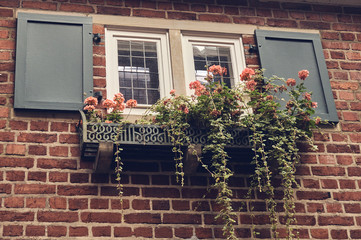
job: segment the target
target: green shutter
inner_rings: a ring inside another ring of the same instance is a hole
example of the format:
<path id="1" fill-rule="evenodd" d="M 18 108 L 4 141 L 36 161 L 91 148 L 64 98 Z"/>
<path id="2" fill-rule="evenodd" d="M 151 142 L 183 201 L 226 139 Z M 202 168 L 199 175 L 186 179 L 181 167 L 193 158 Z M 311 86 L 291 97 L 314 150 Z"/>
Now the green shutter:
<path id="1" fill-rule="evenodd" d="M 14 107 L 22 109 L 72 110 L 79 110 L 83 105 L 83 101 L 86 96 L 91 96 L 93 91 L 92 32 L 92 19 L 88 17 L 68 16 L 24 13 L 18 13 L 17 33 L 15 87 L 15 94 Z"/>
<path id="2" fill-rule="evenodd" d="M 319 104 L 315 115 L 331 122 L 339 122 L 338 117 L 331 88 L 327 69 L 324 58 L 323 51 L 319 35 L 317 34 L 260 30 L 255 31 L 257 41 L 261 65 L 265 70 L 265 77 L 270 77 L 274 75 L 287 79 L 290 78 L 298 79 L 298 71 L 305 69 L 309 70 L 310 76 L 305 80 L 305 85 L 313 94 L 311 98 Z"/>

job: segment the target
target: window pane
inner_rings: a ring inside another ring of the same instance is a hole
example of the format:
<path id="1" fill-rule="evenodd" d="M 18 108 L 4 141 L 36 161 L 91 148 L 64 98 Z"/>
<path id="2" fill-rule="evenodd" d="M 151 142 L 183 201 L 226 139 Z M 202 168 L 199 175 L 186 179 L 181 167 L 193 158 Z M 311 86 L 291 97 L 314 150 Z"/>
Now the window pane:
<path id="1" fill-rule="evenodd" d="M 137 100 L 139 104 L 153 104 L 160 98 L 159 83 L 158 58 L 157 57 L 157 46 L 155 42 L 132 41 L 120 40 L 118 42 L 118 71 L 120 91 L 124 94 L 126 100 L 132 98 Z"/>
<path id="2" fill-rule="evenodd" d="M 207 75 L 206 66 L 219 65 L 227 68 L 227 75 L 223 76 L 226 78 L 224 80 L 227 86 L 232 86 L 232 82 L 233 76 L 231 66 L 232 66 L 231 62 L 230 47 L 213 46 L 193 45 L 194 62 L 195 68 L 195 76 L 198 81 L 205 83 L 204 79 Z M 214 76 L 215 81 L 220 81 L 220 76 Z"/>

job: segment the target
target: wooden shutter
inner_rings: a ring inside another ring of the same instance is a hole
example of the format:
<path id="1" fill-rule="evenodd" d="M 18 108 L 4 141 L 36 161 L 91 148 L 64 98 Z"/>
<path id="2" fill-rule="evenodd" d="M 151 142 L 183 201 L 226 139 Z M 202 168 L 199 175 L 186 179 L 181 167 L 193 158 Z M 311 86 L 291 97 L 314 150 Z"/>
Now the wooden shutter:
<path id="1" fill-rule="evenodd" d="M 92 19 L 87 17 L 52 15 L 40 14 L 18 13 L 16 57 L 15 88 L 15 94 L 14 107 L 24 109 L 70 110 L 77 110 L 82 108 L 84 98 L 88 96 L 92 96 L 93 88 L 93 77 L 92 70 L 93 66 L 92 55 Z"/>
<path id="2" fill-rule="evenodd" d="M 315 34 L 292 32 L 288 32 L 261 30 L 255 30 L 261 65 L 265 70 L 265 77 L 270 77 L 274 75 L 287 79 L 293 78 L 300 82 L 298 75 L 298 71 L 305 69 L 309 70 L 310 76 L 305 80 L 305 85 L 313 94 L 311 98 L 319 104 L 315 115 L 331 122 L 339 122 L 338 117 L 331 88 L 327 69 L 324 58 L 323 51 L 319 35 Z"/>

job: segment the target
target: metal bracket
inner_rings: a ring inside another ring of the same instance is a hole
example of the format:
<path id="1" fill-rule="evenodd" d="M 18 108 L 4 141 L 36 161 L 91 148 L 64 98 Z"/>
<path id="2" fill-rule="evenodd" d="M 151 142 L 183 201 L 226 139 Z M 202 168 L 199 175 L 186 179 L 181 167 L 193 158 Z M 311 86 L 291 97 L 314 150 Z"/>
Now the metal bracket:
<path id="1" fill-rule="evenodd" d="M 114 148 L 113 145 L 115 145 L 111 142 L 100 142 L 99 145 L 98 151 L 95 159 L 94 168 L 95 172 L 100 173 L 108 173 L 111 168 L 111 166 L 113 161 L 114 151 L 113 153 Z"/>

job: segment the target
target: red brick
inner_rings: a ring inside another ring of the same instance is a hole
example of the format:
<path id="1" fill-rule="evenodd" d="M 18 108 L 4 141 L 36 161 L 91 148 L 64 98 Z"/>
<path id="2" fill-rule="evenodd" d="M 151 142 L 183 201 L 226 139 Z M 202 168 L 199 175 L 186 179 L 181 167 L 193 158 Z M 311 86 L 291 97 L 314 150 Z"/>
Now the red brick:
<path id="1" fill-rule="evenodd" d="M 329 239 L 328 232 L 328 230 L 326 229 L 313 229 L 309 230 L 311 231 L 311 236 L 316 239 Z"/>
<path id="2" fill-rule="evenodd" d="M 107 199 L 91 199 L 90 204 L 90 208 L 93 209 L 108 209 L 109 207 L 109 200 Z"/>
<path id="3" fill-rule="evenodd" d="M 66 198 L 56 197 L 51 197 L 53 198 L 49 198 L 49 204 L 50 208 L 59 209 L 66 209 L 67 205 L 67 201 Z"/>
<path id="4" fill-rule="evenodd" d="M 79 144 L 79 135 L 77 134 L 60 134 L 59 137 L 59 142 L 63 144 Z"/>
<path id="5" fill-rule="evenodd" d="M 50 126 L 50 131 L 61 132 L 67 132 L 69 128 L 69 124 L 65 122 L 52 122 Z"/>
<path id="6" fill-rule="evenodd" d="M 97 12 L 100 14 L 119 15 L 124 16 L 130 16 L 131 11 L 130 8 L 111 7 L 109 7 L 97 6 Z"/>
<path id="7" fill-rule="evenodd" d="M 343 118 L 344 120 L 349 121 L 358 121 L 359 119 L 358 114 L 354 112 L 342 112 Z"/>
<path id="8" fill-rule="evenodd" d="M 17 138 L 18 141 L 21 142 L 42 143 L 53 143 L 57 141 L 57 137 L 56 134 L 37 133 L 20 133 L 20 134 Z"/>
<path id="9" fill-rule="evenodd" d="M 21 167 L 30 168 L 34 166 L 34 159 L 32 158 L 16 158 L 4 157 L 0 157 L 0 167 Z"/>
<path id="10" fill-rule="evenodd" d="M 83 199 L 85 198 L 79 199 L 80 198 L 76 198 L 74 199 L 70 199 L 68 200 L 69 208 L 70 210 L 87 209 L 88 209 L 88 199 Z"/>
<path id="11" fill-rule="evenodd" d="M 23 208 L 24 206 L 24 198 L 22 197 L 6 197 L 8 198 L 4 198 L 4 207 L 9 208 Z"/>
<path id="12" fill-rule="evenodd" d="M 16 186 L 15 184 L 14 192 L 17 194 L 54 194 L 55 192 L 55 187 L 54 185 L 36 184 L 17 184 Z"/>
<path id="13" fill-rule="evenodd" d="M 43 2 L 27 1 L 23 1 L 22 4 L 23 8 L 39 9 L 46 10 L 56 10 L 57 8 L 57 4 L 55 3 Z"/>
<path id="14" fill-rule="evenodd" d="M 6 147 L 6 154 L 11 155 L 25 155 L 26 151 L 26 147 L 25 145 L 15 144 L 8 144 Z"/>
<path id="15" fill-rule="evenodd" d="M 345 202 L 344 206 L 346 213 L 360 213 L 361 209 L 361 208 L 359 203 L 354 203 L 346 204 Z"/>
<path id="16" fill-rule="evenodd" d="M 202 21 L 217 22 L 230 23 L 231 21 L 231 20 L 228 16 L 224 15 L 208 14 L 200 14 L 199 16 L 199 20 Z"/>
<path id="17" fill-rule="evenodd" d="M 28 225 L 25 232 L 27 236 L 45 236 L 45 226 L 38 226 Z"/>
<path id="18" fill-rule="evenodd" d="M 132 208 L 135 210 L 150 210 L 150 201 L 148 200 L 134 199 L 132 202 Z"/>
<path id="19" fill-rule="evenodd" d="M 347 234 L 347 230 L 331 230 L 331 237 L 334 239 L 349 239 Z"/>
<path id="20" fill-rule="evenodd" d="M 151 197 L 162 198 L 166 197 L 171 198 L 179 198 L 180 196 L 179 189 L 175 188 L 143 188 L 142 192 L 144 197 Z"/>
<path id="21" fill-rule="evenodd" d="M 106 223 L 121 223 L 122 221 L 122 215 L 121 213 L 111 212 L 82 212 L 81 214 L 81 218 L 82 222 L 89 223 L 89 222 Z"/>
<path id="22" fill-rule="evenodd" d="M 330 193 L 328 192 L 323 192 L 317 191 L 319 192 L 309 191 L 297 191 L 296 195 L 299 200 L 324 200 L 330 198 Z"/>
<path id="23" fill-rule="evenodd" d="M 324 212 L 324 208 L 323 204 L 319 203 L 307 203 L 307 211 L 312 213 L 319 212 Z"/>
<path id="24" fill-rule="evenodd" d="M 303 184 L 304 188 L 312 188 L 319 189 L 320 187 L 319 181 L 315 179 L 303 179 Z"/>
<path id="25" fill-rule="evenodd" d="M 343 206 L 339 203 L 326 203 L 326 208 L 328 213 L 341 213 L 343 212 L 342 207 Z"/>
<path id="26" fill-rule="evenodd" d="M 92 233 L 94 237 L 110 237 L 111 235 L 111 227 L 109 226 L 105 226 L 101 227 L 92 227 Z"/>
<path id="27" fill-rule="evenodd" d="M 334 179 L 321 179 L 321 184 L 322 188 L 327 189 L 337 189 L 338 187 L 337 181 Z"/>
<path id="28" fill-rule="evenodd" d="M 340 62 L 340 65 L 342 69 L 347 70 L 361 70 L 361 63 L 357 62 Z"/>
<path id="29" fill-rule="evenodd" d="M 345 174 L 345 169 L 341 167 L 328 167 L 314 166 L 312 167 L 311 167 L 313 174 L 317 176 L 344 176 Z"/>
<path id="30" fill-rule="evenodd" d="M 6 179 L 9 181 L 24 181 L 25 179 L 25 172 L 23 171 L 7 171 L 6 174 Z"/>
<path id="31" fill-rule="evenodd" d="M 167 238 L 171 239 L 173 236 L 172 228 L 170 227 L 156 227 L 155 230 L 155 238 Z"/>
<path id="32" fill-rule="evenodd" d="M 348 52 L 346 53 L 347 59 L 352 60 L 361 60 L 361 54 L 358 52 Z"/>
<path id="33" fill-rule="evenodd" d="M 130 207 L 130 201 L 126 199 L 118 200 L 118 199 L 116 200 L 111 200 L 111 208 L 114 209 L 129 209 Z"/>
<path id="34" fill-rule="evenodd" d="M 64 169 L 77 169 L 77 164 L 76 160 L 68 159 L 50 159 L 46 158 L 44 159 L 38 159 L 37 162 L 37 166 L 38 168 L 51 169 L 55 168 Z"/>
<path id="35" fill-rule="evenodd" d="M 7 9 L 3 8 L 5 9 L 0 9 L 0 16 L 5 17 L 13 17 L 13 9 Z"/>
<path id="36" fill-rule="evenodd" d="M 15 28 L 16 26 L 16 21 L 12 19 L 11 20 L 7 19 L 5 20 L 0 20 L 0 27 L 8 27 Z"/>
<path id="37" fill-rule="evenodd" d="M 200 224 L 201 222 L 201 215 L 195 214 L 179 214 L 165 213 L 163 217 L 163 223 L 170 224 Z"/>
<path id="38" fill-rule="evenodd" d="M 0 49 L 9 50 L 14 50 L 15 48 L 15 41 L 13 40 L 0 40 Z M 3 69 L 6 70 L 11 70 L 9 69 Z"/>
<path id="39" fill-rule="evenodd" d="M 46 198 L 27 198 L 26 201 L 26 207 L 29 208 L 45 208 L 46 206 Z"/>
<path id="40" fill-rule="evenodd" d="M 47 154 L 47 150 L 45 146 L 37 145 L 30 145 L 29 148 L 29 155 L 45 155 Z"/>
<path id="41" fill-rule="evenodd" d="M 361 73 L 359 72 L 350 72 L 350 76 L 351 80 L 361 80 Z"/>
<path id="42" fill-rule="evenodd" d="M 22 236 L 23 234 L 23 226 L 19 225 L 6 225 L 4 226 L 3 227 L 3 236 Z"/>
<path id="43" fill-rule="evenodd" d="M 49 181 L 52 182 L 67 182 L 68 180 L 68 173 L 62 173 L 54 172 L 50 172 L 49 175 Z"/>
<path id="44" fill-rule="evenodd" d="M 114 227 L 114 236 L 117 237 L 131 237 L 132 235 L 132 229 L 129 227 Z"/>
<path id="45" fill-rule="evenodd" d="M 65 226 L 48 226 L 47 229 L 47 235 L 50 237 L 59 237 L 66 236 L 67 231 L 67 227 Z"/>
<path id="46" fill-rule="evenodd" d="M 180 228 L 175 228 L 175 236 L 177 237 L 184 238 L 182 239 L 187 238 L 191 238 L 193 234 L 193 230 L 192 228 L 182 227 Z"/>
<path id="47" fill-rule="evenodd" d="M 0 141 L 5 142 L 14 142 L 15 138 L 15 133 L 11 132 L 0 132 Z"/>
<path id="48" fill-rule="evenodd" d="M 144 223 L 153 224 L 157 224 L 161 223 L 161 218 L 160 214 L 142 213 L 133 213 L 129 214 L 126 214 L 124 217 L 124 221 L 127 223 Z"/>
<path id="49" fill-rule="evenodd" d="M 33 212 L 23 212 L 5 211 L 0 211 L 0 220 L 1 222 L 8 221 L 34 221 L 34 217 L 35 213 Z"/>
<path id="50" fill-rule="evenodd" d="M 67 152 L 69 152 L 69 148 L 66 146 L 57 146 L 53 147 L 49 147 L 49 150 L 50 156 L 67 157 L 69 153 Z"/>
<path id="51" fill-rule="evenodd" d="M 70 196 L 77 195 L 98 195 L 98 187 L 96 186 L 80 185 L 82 186 L 77 185 L 65 186 L 67 185 L 61 186 L 63 185 L 59 185 L 57 191 L 58 195 Z"/>
<path id="52" fill-rule="evenodd" d="M 61 3 L 59 11 L 75 12 L 92 13 L 94 13 L 94 10 L 92 6 L 82 5 L 66 3 Z"/>
<path id="53" fill-rule="evenodd" d="M 58 212 L 52 211 L 39 211 L 37 217 L 38 221 L 41 222 L 77 222 L 79 218 L 78 217 L 78 213 L 76 212 L 62 212 L 56 211 Z"/>
<path id="54" fill-rule="evenodd" d="M 333 216 L 319 216 L 318 218 L 318 222 L 320 226 L 336 225 L 343 226 L 350 226 L 354 225 L 354 222 L 353 217 L 349 217 Z"/>
<path id="55" fill-rule="evenodd" d="M 144 10 L 146 9 L 134 9 L 133 11 L 133 15 L 136 16 L 143 17 L 160 18 L 165 18 L 165 12 L 163 11 L 146 10 Z"/>
<path id="56" fill-rule="evenodd" d="M 360 153 L 360 149 L 358 145 L 354 145 L 348 144 L 349 145 L 334 144 L 330 144 L 328 145 L 327 146 L 327 152 L 330 153 Z"/>
<path id="57" fill-rule="evenodd" d="M 88 228 L 86 227 L 69 227 L 69 236 L 74 237 L 88 236 Z"/>
<path id="58" fill-rule="evenodd" d="M 9 123 L 10 128 L 13 130 L 27 130 L 28 123 L 23 121 L 19 121 L 11 120 Z"/>
<path id="59" fill-rule="evenodd" d="M 187 20 L 196 20 L 196 14 L 192 13 L 178 12 L 168 12 L 168 18 L 170 19 Z"/>

